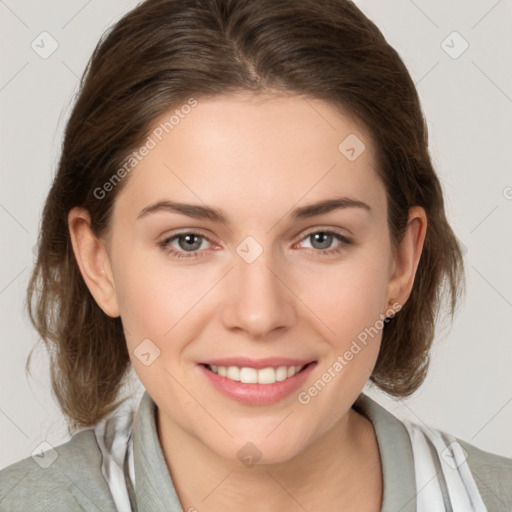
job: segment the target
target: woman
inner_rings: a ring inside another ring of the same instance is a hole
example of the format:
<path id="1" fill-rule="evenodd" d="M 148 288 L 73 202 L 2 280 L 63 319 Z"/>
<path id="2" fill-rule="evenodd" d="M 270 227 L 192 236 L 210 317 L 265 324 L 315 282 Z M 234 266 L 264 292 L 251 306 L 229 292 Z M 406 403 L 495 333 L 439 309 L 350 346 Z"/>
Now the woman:
<path id="1" fill-rule="evenodd" d="M 512 506 L 512 461 L 480 450 L 443 432 L 398 420 L 360 391 L 368 380 L 396 398 L 408 396 L 421 386 L 427 371 L 436 315 L 445 301 L 453 315 L 463 283 L 462 255 L 444 212 L 442 191 L 428 155 L 427 135 L 416 90 L 403 62 L 377 29 L 351 2 L 343 1 L 146 0 L 117 23 L 95 49 L 66 129 L 60 164 L 44 209 L 38 259 L 28 291 L 31 320 L 51 351 L 53 390 L 75 436 L 55 450 L 59 456 L 47 466 L 28 458 L 2 470 L 2 510 L 266 510 L 427 511 L 448 510 L 505 510 Z M 121 401 L 120 391 L 132 366 L 146 391 L 136 412 Z"/>

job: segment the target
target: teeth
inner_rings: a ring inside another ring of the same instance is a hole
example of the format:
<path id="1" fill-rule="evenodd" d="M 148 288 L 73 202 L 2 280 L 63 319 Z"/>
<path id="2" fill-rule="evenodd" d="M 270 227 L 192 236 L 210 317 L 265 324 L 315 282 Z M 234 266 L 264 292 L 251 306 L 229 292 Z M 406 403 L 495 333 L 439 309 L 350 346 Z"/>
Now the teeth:
<path id="1" fill-rule="evenodd" d="M 241 379 L 241 372 L 238 368 L 234 366 L 231 366 L 227 368 L 227 370 L 226 377 L 232 380 L 236 381 L 240 381 Z M 245 380 L 242 382 L 246 382 Z"/>
<path id="2" fill-rule="evenodd" d="M 281 366 L 277 368 L 269 367 L 261 369 L 257 369 L 248 367 L 244 367 L 240 368 L 235 366 L 229 366 L 229 367 L 213 365 L 207 365 L 212 372 L 235 381 L 239 381 L 243 383 L 253 384 L 257 383 L 262 384 L 271 384 L 277 382 L 283 381 L 293 376 L 301 370 L 305 366 Z"/>
<path id="3" fill-rule="evenodd" d="M 276 381 L 281 381 L 285 380 L 288 376 L 287 371 L 287 367 L 285 366 L 280 366 L 275 370 Z"/>

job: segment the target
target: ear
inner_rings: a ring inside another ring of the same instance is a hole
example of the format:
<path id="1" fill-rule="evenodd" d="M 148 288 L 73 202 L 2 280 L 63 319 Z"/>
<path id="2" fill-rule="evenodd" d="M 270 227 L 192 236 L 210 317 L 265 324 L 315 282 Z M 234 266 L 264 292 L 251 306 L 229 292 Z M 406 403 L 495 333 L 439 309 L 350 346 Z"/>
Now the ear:
<path id="1" fill-rule="evenodd" d="M 109 258 L 104 242 L 96 237 L 92 230 L 90 216 L 86 209 L 75 207 L 68 213 L 68 223 L 74 255 L 84 280 L 99 307 L 109 316 L 113 318 L 120 316 L 115 290 L 115 286 Z"/>
<path id="2" fill-rule="evenodd" d="M 409 209 L 408 223 L 405 234 L 402 240 L 396 249 L 394 261 L 394 266 L 391 278 L 388 285 L 388 303 L 398 302 L 401 305 L 405 304 L 411 293 L 417 269 L 420 259 L 426 234 L 427 226 L 427 219 L 425 211 L 422 207 L 415 206 Z"/>

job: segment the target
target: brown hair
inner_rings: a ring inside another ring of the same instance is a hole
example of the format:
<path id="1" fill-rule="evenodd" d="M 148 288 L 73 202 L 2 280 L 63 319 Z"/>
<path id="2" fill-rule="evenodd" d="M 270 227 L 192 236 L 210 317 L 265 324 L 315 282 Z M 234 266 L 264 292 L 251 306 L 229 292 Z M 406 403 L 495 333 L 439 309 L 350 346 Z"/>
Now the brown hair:
<path id="1" fill-rule="evenodd" d="M 381 349 L 371 380 L 392 396 L 407 396 L 416 390 L 425 378 L 436 319 L 445 298 L 453 316 L 464 281 L 462 254 L 445 216 L 442 190 L 428 154 L 427 132 L 415 86 L 401 59 L 374 24 L 349 0 L 147 0 L 123 17 L 100 40 L 88 64 L 65 133 L 59 166 L 42 213 L 38 258 L 27 291 L 29 317 L 50 352 L 53 391 L 71 429 L 93 425 L 120 403 L 115 401 L 131 367 L 121 319 L 108 317 L 97 305 L 84 282 L 73 254 L 67 220 L 69 210 L 80 205 L 90 212 L 93 232 L 99 237 L 108 231 L 113 204 L 128 176 L 100 201 L 93 192 L 104 185 L 150 132 L 153 121 L 187 99 L 244 91 L 259 93 L 278 90 L 323 99 L 358 118 L 368 130 L 376 146 L 379 173 L 387 191 L 389 228 L 395 248 L 404 232 L 410 206 L 424 206 L 429 225 L 411 296 L 397 315 L 384 328 Z"/>

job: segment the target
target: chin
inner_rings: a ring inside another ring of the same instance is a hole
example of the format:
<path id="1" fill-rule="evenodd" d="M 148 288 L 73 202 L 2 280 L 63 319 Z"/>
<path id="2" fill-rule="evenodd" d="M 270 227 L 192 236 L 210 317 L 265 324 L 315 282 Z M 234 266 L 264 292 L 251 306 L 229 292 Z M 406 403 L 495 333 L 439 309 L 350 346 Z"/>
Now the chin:
<path id="1" fill-rule="evenodd" d="M 245 465 L 248 469 L 257 465 L 271 465 L 283 463 L 292 459 L 299 454 L 307 447 L 308 442 L 292 439 L 284 429 L 281 434 L 273 433 L 267 438 L 266 434 L 258 436 L 249 436 L 235 437 L 232 441 L 227 444 L 220 445 L 216 444 L 207 444 L 207 446 L 219 456 L 235 463 Z"/>

